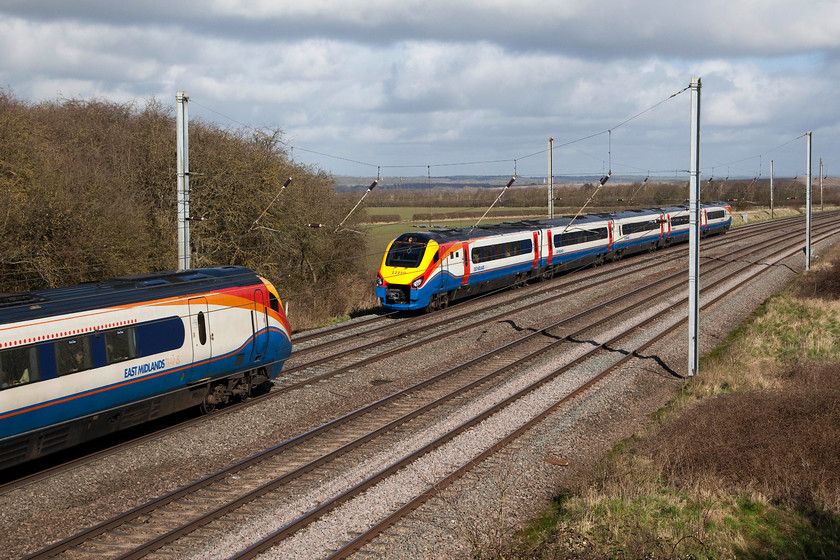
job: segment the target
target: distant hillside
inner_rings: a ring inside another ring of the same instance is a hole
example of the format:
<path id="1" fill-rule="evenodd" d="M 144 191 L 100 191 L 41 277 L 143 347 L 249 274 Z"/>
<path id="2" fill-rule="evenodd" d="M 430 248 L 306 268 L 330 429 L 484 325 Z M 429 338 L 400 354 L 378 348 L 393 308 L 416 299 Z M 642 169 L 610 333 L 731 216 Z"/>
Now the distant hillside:
<path id="1" fill-rule="evenodd" d="M 388 177 L 382 178 L 376 188 L 430 188 L 441 187 L 462 188 L 466 187 L 489 188 L 502 187 L 506 185 L 511 178 L 510 174 L 502 176 L 456 176 L 434 177 L 430 179 L 426 177 Z M 337 188 L 342 191 L 368 188 L 377 177 L 333 176 Z M 554 184 L 582 184 L 586 182 L 598 181 L 601 177 L 587 176 L 554 178 Z M 535 177 L 517 176 L 514 184 L 518 187 L 524 186 L 547 185 L 547 177 Z"/>

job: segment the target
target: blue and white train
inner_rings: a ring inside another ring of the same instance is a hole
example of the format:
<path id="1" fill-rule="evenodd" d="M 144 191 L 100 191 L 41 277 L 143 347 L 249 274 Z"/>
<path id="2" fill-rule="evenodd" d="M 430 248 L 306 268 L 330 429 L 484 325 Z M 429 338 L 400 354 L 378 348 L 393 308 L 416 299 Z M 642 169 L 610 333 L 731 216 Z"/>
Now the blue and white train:
<path id="1" fill-rule="evenodd" d="M 400 235 L 388 245 L 377 277 L 376 294 L 382 306 L 394 310 L 433 310 L 446 307 L 451 301 L 490 290 L 520 284 L 536 278 L 549 278 L 562 271 L 618 259 L 633 253 L 665 247 L 689 239 L 689 207 L 676 206 L 591 214 L 542 220 L 527 220 L 473 228 L 417 231 Z M 700 207 L 700 230 L 702 236 L 726 232 L 732 224 L 731 209 L 727 203 L 711 203 Z"/>
<path id="2" fill-rule="evenodd" d="M 245 267 L 226 266 L 121 278 L 54 289 L 0 296 L 0 470 L 62 450 L 77 444 L 193 406 L 209 411 L 220 404 L 249 396 L 252 386 L 277 376 L 291 351 L 290 329 L 278 295 L 272 284 Z"/>

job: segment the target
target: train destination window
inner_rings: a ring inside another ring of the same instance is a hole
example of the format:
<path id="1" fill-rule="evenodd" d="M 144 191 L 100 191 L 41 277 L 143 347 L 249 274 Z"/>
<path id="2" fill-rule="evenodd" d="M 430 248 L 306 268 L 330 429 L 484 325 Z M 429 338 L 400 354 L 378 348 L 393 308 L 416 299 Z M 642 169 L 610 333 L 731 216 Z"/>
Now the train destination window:
<path id="1" fill-rule="evenodd" d="M 90 369 L 92 365 L 90 342 L 90 336 L 82 336 L 59 340 L 54 343 L 57 371 L 58 375 L 64 375 Z"/>
<path id="2" fill-rule="evenodd" d="M 684 215 L 686 216 L 681 216 L 673 217 L 669 220 L 672 226 L 684 225 L 689 224 L 690 220 L 688 215 Z"/>
<path id="3" fill-rule="evenodd" d="M 3 389 L 40 380 L 40 371 L 38 366 L 37 353 L 37 347 L 33 346 L 14 348 L 0 351 L 0 389 Z"/>
<path id="4" fill-rule="evenodd" d="M 130 327 L 125 327 L 104 332 L 106 351 L 106 359 L 108 364 L 116 363 L 128 360 L 137 357 L 137 352 L 135 336 L 135 330 Z"/>

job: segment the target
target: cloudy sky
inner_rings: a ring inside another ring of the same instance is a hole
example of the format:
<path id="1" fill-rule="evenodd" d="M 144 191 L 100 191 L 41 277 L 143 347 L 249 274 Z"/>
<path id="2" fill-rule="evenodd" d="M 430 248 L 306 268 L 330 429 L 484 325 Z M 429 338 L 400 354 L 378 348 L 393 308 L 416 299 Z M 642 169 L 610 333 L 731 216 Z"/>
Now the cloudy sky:
<path id="1" fill-rule="evenodd" d="M 685 177 L 689 162 L 690 91 L 683 91 L 694 77 L 701 77 L 701 167 L 703 177 L 769 176 L 771 159 L 777 176 L 803 176 L 806 169 L 806 131 L 813 131 L 814 174 L 822 156 L 827 174 L 840 175 L 840 4 L 839 0 L 706 0 L 702 2 L 587 0 L 293 0 L 0 0 L 0 87 L 33 102 L 71 98 L 135 101 L 141 106 L 152 98 L 174 105 L 175 91 L 188 91 L 190 116 L 224 126 L 279 129 L 295 160 L 337 174 L 386 177 L 497 174 L 546 175 L 548 137 L 554 137 L 554 175 L 605 173 Z"/>

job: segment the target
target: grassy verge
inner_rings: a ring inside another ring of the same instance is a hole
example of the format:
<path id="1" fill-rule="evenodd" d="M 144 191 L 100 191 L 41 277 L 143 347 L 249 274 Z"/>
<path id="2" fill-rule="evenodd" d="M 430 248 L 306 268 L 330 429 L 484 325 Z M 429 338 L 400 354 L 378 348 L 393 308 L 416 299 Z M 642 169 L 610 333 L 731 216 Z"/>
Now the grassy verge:
<path id="1" fill-rule="evenodd" d="M 840 558 L 840 354 L 840 246 L 785 292 L 767 301 L 727 342 L 702 361 L 699 377 L 687 381 L 677 399 L 658 413 L 649 431 L 619 444 L 589 477 L 574 481 L 543 518 L 533 523 L 500 558 L 642 558 L 751 559 Z"/>

